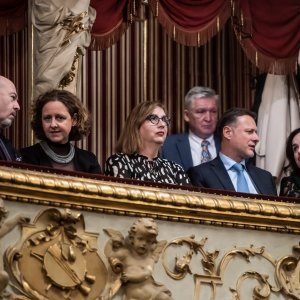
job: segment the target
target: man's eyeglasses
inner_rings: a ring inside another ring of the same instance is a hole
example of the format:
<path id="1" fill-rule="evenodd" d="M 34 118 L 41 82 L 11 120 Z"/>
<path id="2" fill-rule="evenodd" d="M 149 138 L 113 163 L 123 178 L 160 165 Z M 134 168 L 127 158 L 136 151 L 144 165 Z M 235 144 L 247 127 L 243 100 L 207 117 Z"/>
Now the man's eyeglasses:
<path id="1" fill-rule="evenodd" d="M 159 117 L 155 114 L 151 114 L 146 117 L 146 120 L 150 121 L 153 125 L 157 125 L 158 124 L 160 120 L 166 124 L 166 126 L 169 126 L 171 121 L 171 119 L 166 116 L 160 117 Z"/>

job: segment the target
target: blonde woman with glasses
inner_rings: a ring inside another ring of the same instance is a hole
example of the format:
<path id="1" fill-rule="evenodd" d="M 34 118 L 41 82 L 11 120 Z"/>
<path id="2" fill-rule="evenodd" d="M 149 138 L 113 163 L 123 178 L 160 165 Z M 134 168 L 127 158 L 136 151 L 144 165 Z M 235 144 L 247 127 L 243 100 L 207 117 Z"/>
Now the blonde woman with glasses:
<path id="1" fill-rule="evenodd" d="M 163 183 L 183 185 L 187 185 L 191 182 L 181 166 L 171 161 L 159 157 L 159 151 L 166 138 L 170 121 L 165 112 L 163 105 L 158 102 L 150 102 L 146 101 L 139 104 L 132 110 L 127 119 L 116 146 L 116 153 L 107 159 L 105 166 L 105 174 L 116 177 L 126 178 Z"/>

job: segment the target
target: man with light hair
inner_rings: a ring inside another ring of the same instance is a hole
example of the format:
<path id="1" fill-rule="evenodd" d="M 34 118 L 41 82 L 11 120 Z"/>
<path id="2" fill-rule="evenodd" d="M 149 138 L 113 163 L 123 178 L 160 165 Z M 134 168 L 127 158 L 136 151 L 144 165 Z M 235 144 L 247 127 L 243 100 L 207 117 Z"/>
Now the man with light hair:
<path id="1" fill-rule="evenodd" d="M 184 119 L 187 123 L 189 128 L 189 132 L 181 134 L 176 134 L 168 136 L 162 148 L 162 157 L 175 162 L 179 164 L 187 171 L 189 168 L 211 160 L 216 157 L 220 149 L 220 141 L 217 135 L 215 135 L 215 131 L 218 119 L 218 96 L 214 90 L 208 87 L 196 86 L 189 90 L 185 97 L 185 102 Z"/>
<path id="2" fill-rule="evenodd" d="M 18 95 L 14 83 L 5 77 L 0 76 L 0 131 L 6 128 L 11 126 L 16 116 L 17 112 L 20 108 L 18 101 Z M 17 160 L 16 159 L 15 151 L 9 141 L 0 133 L 0 160 L 11 161 Z"/>

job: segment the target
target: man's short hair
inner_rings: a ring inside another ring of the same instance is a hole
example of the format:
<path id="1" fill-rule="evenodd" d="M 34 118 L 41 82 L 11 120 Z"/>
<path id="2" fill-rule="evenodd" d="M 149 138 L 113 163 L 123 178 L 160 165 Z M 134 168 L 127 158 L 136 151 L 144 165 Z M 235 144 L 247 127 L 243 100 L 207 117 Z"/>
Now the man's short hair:
<path id="1" fill-rule="evenodd" d="M 216 93 L 212 88 L 199 86 L 195 86 L 188 91 L 185 97 L 185 107 L 186 109 L 190 107 L 192 102 L 194 98 L 213 98 L 217 101 L 219 100 L 219 96 Z"/>
<path id="2" fill-rule="evenodd" d="M 228 125 L 231 124 L 233 124 L 237 122 L 237 118 L 243 116 L 247 115 L 251 117 L 256 121 L 257 116 L 255 112 L 242 108 L 232 108 L 228 110 L 221 116 L 217 126 L 217 131 L 220 137 L 224 136 L 223 135 L 223 128 Z"/>

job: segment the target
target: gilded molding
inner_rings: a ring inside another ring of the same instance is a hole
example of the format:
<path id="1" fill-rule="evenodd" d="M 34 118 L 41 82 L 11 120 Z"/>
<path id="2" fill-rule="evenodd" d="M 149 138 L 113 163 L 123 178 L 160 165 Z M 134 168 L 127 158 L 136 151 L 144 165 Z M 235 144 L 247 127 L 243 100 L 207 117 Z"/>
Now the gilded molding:
<path id="1" fill-rule="evenodd" d="M 220 226 L 293 233 L 297 235 L 300 231 L 300 204 L 252 199 L 248 200 L 244 198 L 196 192 L 182 189 L 166 189 L 128 184 L 103 180 L 96 180 L 28 170 L 10 167 L 0 166 L 0 197 L 6 200 L 17 201 L 86 210 L 114 214 L 156 218 L 166 220 L 193 223 L 211 224 Z"/>

